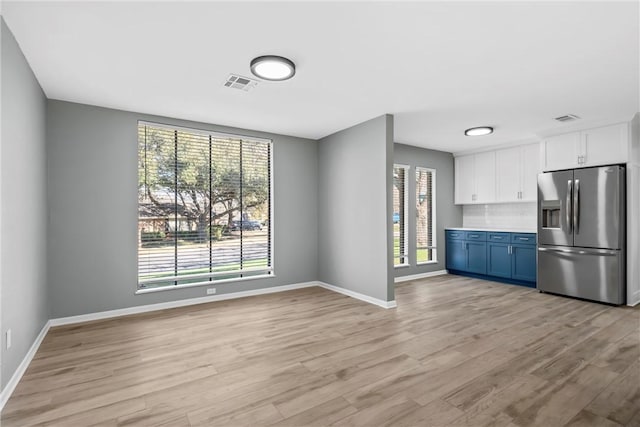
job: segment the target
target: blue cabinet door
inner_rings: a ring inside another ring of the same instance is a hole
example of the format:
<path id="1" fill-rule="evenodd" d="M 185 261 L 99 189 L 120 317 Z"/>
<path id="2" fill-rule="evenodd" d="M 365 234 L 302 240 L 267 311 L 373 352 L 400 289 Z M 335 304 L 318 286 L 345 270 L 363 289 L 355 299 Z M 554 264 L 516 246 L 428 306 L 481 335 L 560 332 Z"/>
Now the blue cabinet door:
<path id="1" fill-rule="evenodd" d="M 506 278 L 511 278 L 512 274 L 512 258 L 509 252 L 509 244 L 489 242 L 487 245 L 487 273 L 488 275 Z"/>
<path id="2" fill-rule="evenodd" d="M 466 271 L 466 251 L 464 247 L 465 243 L 463 240 L 457 240 L 447 239 L 446 244 L 446 268 L 452 270 Z"/>
<path id="3" fill-rule="evenodd" d="M 531 245 L 512 245 L 512 265 L 511 278 L 524 281 L 535 282 L 536 280 L 536 247 Z"/>
<path id="4" fill-rule="evenodd" d="M 487 259 L 486 254 L 487 250 L 487 246 L 486 242 L 466 241 L 466 271 L 478 274 L 487 274 Z"/>

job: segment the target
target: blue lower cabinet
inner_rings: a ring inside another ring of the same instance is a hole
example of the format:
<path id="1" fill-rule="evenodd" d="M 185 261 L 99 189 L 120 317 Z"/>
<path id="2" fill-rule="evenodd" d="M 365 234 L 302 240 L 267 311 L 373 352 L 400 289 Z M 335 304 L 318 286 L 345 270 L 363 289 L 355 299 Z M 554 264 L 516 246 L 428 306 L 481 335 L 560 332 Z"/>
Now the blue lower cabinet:
<path id="1" fill-rule="evenodd" d="M 487 249 L 486 242 L 470 241 L 466 241 L 466 271 L 477 274 L 487 274 L 487 266 L 486 253 Z"/>
<path id="2" fill-rule="evenodd" d="M 493 276 L 507 278 L 511 278 L 512 274 L 512 262 L 509 246 L 508 244 L 488 242 L 487 247 L 487 274 Z"/>
<path id="3" fill-rule="evenodd" d="M 446 267 L 454 273 L 496 280 L 528 286 L 535 287 L 536 279 L 536 235 L 532 233 L 514 233 L 502 232 L 462 231 L 446 230 Z"/>
<path id="4" fill-rule="evenodd" d="M 512 253 L 511 276 L 513 279 L 525 281 L 536 282 L 536 246 L 526 245 L 512 245 Z"/>
<path id="5" fill-rule="evenodd" d="M 446 244 L 446 268 L 450 270 L 464 270 L 466 265 L 466 251 L 464 246 L 466 242 L 462 240 L 447 239 Z"/>

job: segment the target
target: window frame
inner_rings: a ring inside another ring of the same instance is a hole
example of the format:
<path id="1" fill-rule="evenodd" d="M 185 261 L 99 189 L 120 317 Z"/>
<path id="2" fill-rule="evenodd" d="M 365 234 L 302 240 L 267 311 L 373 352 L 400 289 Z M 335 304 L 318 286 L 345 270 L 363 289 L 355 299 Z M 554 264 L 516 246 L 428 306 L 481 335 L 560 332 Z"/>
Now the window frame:
<path id="1" fill-rule="evenodd" d="M 268 160 L 269 174 L 269 193 L 268 197 L 269 207 L 268 233 L 270 237 L 268 243 L 268 252 L 270 256 L 270 266 L 265 268 L 259 268 L 252 271 L 264 271 L 264 273 L 241 277 L 215 280 L 215 275 L 224 275 L 224 273 L 195 274 L 191 276 L 209 277 L 213 280 L 204 280 L 200 282 L 177 284 L 147 288 L 142 286 L 146 283 L 152 283 L 154 279 L 140 281 L 139 272 L 139 248 L 136 248 L 136 288 L 135 295 L 196 287 L 213 286 L 220 284 L 270 278 L 275 278 L 275 260 L 274 191 L 274 145 L 272 139 L 203 129 L 142 120 L 137 120 L 136 135 L 140 126 L 147 126 L 175 131 L 179 131 L 225 139 L 238 139 L 242 141 L 251 141 L 269 144 L 269 156 Z M 182 275 L 181 280 L 187 279 L 192 275 Z M 245 269 L 244 272 L 251 272 L 251 269 Z M 136 202 L 137 209 L 140 202 Z"/>
<path id="2" fill-rule="evenodd" d="M 404 230 L 400 230 L 404 237 L 404 256 L 398 256 L 399 259 L 404 259 L 404 262 L 395 265 L 395 253 L 393 254 L 394 268 L 410 267 L 409 244 L 409 194 L 409 182 L 406 178 L 410 175 L 411 166 L 403 164 L 394 164 L 392 169 L 404 169 L 404 202 L 402 208 L 404 211 Z M 395 251 L 395 243 L 394 245 L 394 253 Z"/>
<path id="3" fill-rule="evenodd" d="M 416 176 L 416 180 L 415 178 L 416 188 L 415 194 L 416 200 L 416 211 L 415 238 L 416 248 L 415 253 L 416 261 L 416 265 L 419 266 L 438 263 L 437 250 L 437 230 L 436 226 L 437 208 L 436 200 L 437 179 L 436 169 L 422 166 L 415 166 Z M 424 171 L 432 173 L 431 186 L 431 198 L 432 214 L 430 219 L 431 223 L 432 237 L 432 245 L 424 248 L 420 248 L 418 245 L 418 213 L 417 211 L 418 197 L 417 175 L 419 171 Z M 431 251 L 433 259 L 425 261 L 418 261 L 418 250 L 420 249 L 426 249 Z"/>

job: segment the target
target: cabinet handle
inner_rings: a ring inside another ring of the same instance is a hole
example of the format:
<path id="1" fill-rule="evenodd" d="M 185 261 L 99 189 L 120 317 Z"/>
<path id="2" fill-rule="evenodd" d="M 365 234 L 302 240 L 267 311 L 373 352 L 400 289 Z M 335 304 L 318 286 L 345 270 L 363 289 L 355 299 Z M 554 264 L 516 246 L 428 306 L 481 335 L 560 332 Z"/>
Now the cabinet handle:
<path id="1" fill-rule="evenodd" d="M 519 240 L 524 241 L 529 241 L 529 238 L 524 238 L 520 237 Z"/>
<path id="2" fill-rule="evenodd" d="M 469 236 L 472 238 L 476 238 L 479 236 L 475 234 L 473 234 Z"/>
<path id="3" fill-rule="evenodd" d="M 493 239 L 498 240 L 502 240 L 503 238 L 504 237 L 494 236 Z"/>
<path id="4" fill-rule="evenodd" d="M 512 254 L 512 246 L 510 245 L 508 245 L 508 254 Z"/>

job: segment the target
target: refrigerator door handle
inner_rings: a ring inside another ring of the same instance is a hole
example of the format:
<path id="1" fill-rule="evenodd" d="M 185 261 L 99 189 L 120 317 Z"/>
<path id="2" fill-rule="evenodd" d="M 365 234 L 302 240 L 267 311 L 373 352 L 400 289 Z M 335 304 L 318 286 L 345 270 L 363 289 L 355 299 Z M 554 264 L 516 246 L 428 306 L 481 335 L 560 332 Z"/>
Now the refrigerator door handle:
<path id="1" fill-rule="evenodd" d="M 579 249 L 571 249 L 556 247 L 538 247 L 538 252 L 555 252 L 571 254 L 587 255 L 610 256 L 614 256 L 618 255 L 621 251 L 598 249 L 591 250 Z"/>
<path id="2" fill-rule="evenodd" d="M 580 233 L 579 232 L 580 212 L 580 180 L 576 178 L 574 188 L 573 212 L 573 226 L 576 234 Z"/>
<path id="3" fill-rule="evenodd" d="M 573 185 L 573 181 L 568 179 L 567 184 L 566 209 L 566 218 L 568 230 L 569 233 L 573 232 L 572 231 L 572 211 L 571 207 L 572 201 Z"/>

